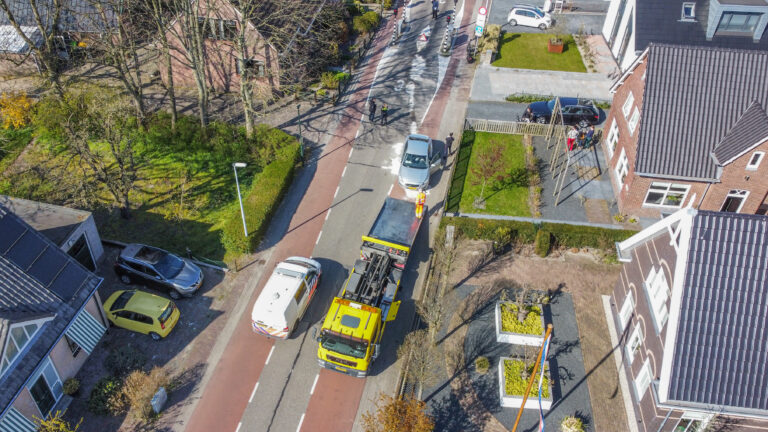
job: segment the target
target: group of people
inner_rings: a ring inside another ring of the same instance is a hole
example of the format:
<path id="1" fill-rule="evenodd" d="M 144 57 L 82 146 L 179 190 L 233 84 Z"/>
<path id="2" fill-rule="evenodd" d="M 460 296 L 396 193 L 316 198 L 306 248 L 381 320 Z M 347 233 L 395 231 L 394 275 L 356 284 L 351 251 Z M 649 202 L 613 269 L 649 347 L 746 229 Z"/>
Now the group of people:
<path id="1" fill-rule="evenodd" d="M 580 130 L 575 124 L 567 133 L 567 145 L 568 151 L 573 151 L 575 146 L 577 146 L 580 148 L 587 148 L 591 145 L 595 132 L 595 128 L 593 124 L 588 127 Z"/>
<path id="2" fill-rule="evenodd" d="M 370 122 L 374 122 L 377 109 L 377 105 L 375 99 L 371 98 L 369 102 L 369 118 Z M 387 103 L 382 103 L 380 110 L 381 115 L 380 117 L 382 125 L 387 125 L 388 121 L 388 111 L 389 109 Z"/>

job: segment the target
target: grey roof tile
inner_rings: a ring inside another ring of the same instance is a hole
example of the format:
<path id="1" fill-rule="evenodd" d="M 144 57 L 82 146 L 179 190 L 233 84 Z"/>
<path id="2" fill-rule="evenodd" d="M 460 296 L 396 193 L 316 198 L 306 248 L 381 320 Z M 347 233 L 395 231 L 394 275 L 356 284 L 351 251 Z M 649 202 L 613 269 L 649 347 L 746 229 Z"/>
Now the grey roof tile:
<path id="1" fill-rule="evenodd" d="M 766 107 L 768 102 L 768 52 L 651 44 L 649 49 L 638 139 L 636 173 L 664 177 L 709 180 L 717 179 L 717 168 L 711 154 L 717 144 L 721 142 L 754 100 Z"/>
<path id="2" fill-rule="evenodd" d="M 76 314 L 95 291 L 101 280 L 40 233 L 34 230 L 0 203 L 0 345 L 5 343 L 5 336 L 13 323 L 44 317 L 54 317 L 40 328 L 26 349 L 0 378 L 0 413 L 6 408 Z"/>
<path id="3" fill-rule="evenodd" d="M 758 101 L 753 101 L 752 103 L 731 128 L 731 129 L 714 149 L 712 155 L 717 164 L 722 165 L 741 155 L 742 154 L 768 138 L 768 116 Z"/>
<path id="4" fill-rule="evenodd" d="M 693 220 L 676 342 L 673 356 L 669 392 L 669 400 L 762 411 L 768 410 L 768 339 L 766 333 L 768 318 L 768 291 L 765 283 L 768 272 L 768 216 L 699 211 Z"/>

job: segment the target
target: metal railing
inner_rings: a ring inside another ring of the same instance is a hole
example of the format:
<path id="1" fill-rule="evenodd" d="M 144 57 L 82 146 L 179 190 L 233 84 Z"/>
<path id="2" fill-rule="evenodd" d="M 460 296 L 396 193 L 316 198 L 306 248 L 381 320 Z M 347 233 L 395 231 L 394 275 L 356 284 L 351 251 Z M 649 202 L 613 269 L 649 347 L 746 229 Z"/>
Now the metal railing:
<path id="1" fill-rule="evenodd" d="M 503 121 L 469 118 L 465 119 L 464 129 L 471 129 L 477 131 L 510 134 L 515 134 L 539 136 L 551 136 L 551 134 L 560 132 L 560 128 L 564 134 L 566 127 L 559 125 L 555 125 L 534 123 L 507 121 Z"/>

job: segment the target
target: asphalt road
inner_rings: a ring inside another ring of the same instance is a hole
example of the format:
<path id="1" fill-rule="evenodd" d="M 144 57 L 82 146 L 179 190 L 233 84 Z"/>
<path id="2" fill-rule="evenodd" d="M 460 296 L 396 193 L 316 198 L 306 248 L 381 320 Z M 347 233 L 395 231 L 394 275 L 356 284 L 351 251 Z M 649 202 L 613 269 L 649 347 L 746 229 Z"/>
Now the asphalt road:
<path id="1" fill-rule="evenodd" d="M 448 62 L 437 54 L 445 19 L 431 20 L 428 2 L 413 2 L 406 12 L 410 18 L 407 31 L 396 45 L 386 48 L 378 67 L 371 93 L 380 107 L 383 101 L 389 105 L 389 125 L 370 124 L 366 110 L 358 114 L 364 117 L 330 209 L 323 216 L 325 221 L 317 238 L 304 238 L 305 242 L 316 244 L 311 255 L 323 265 L 323 276 L 317 293 L 293 337 L 285 341 L 275 341 L 241 418 L 240 431 L 260 431 L 329 430 L 319 422 L 326 421 L 311 413 L 323 413 L 323 417 L 336 417 L 336 425 L 351 426 L 364 385 L 376 386 L 388 384 L 397 371 L 393 367 L 396 350 L 410 326 L 415 306 L 411 298 L 418 275 L 417 267 L 428 259 L 428 223 L 423 224 L 401 285 L 399 297 L 403 301 L 398 320 L 388 324 L 380 356 L 367 380 L 352 378 L 319 368 L 316 357 L 317 345 L 312 339 L 312 329 L 318 327 L 333 297 L 339 290 L 360 250 L 361 236 L 367 233 L 384 201 L 395 186 L 397 169 L 405 138 L 409 133 L 418 131 L 436 92 L 438 83 Z M 441 199 L 442 193 L 428 193 L 427 204 L 431 209 Z M 447 176 L 440 173 L 433 176 L 433 183 L 447 183 Z M 426 43 L 419 40 L 419 35 L 429 28 L 431 35 Z M 442 148 L 442 141 L 436 141 L 435 148 Z"/>

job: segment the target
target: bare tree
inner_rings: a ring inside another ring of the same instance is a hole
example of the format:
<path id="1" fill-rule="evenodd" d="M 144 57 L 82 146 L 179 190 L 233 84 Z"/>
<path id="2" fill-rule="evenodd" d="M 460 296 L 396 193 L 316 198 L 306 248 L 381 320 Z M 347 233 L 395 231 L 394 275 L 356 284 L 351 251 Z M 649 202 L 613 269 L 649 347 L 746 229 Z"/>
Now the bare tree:
<path id="1" fill-rule="evenodd" d="M 171 129 L 175 130 L 178 114 L 173 73 L 173 65 L 171 53 L 171 49 L 168 38 L 167 32 L 172 21 L 171 9 L 167 0 L 143 0 L 143 5 L 147 15 L 154 25 L 157 33 L 157 41 L 162 57 L 162 62 L 165 68 L 165 85 L 168 95 L 171 111 Z"/>
<path id="2" fill-rule="evenodd" d="M 476 185 L 481 185 L 480 199 L 484 201 L 484 190 L 488 181 L 496 180 L 501 181 L 505 176 L 504 170 L 506 165 L 504 160 L 503 145 L 492 141 L 490 145 L 485 147 L 478 153 L 475 165 L 471 167 L 471 171 L 474 177 L 472 182 Z"/>
<path id="3" fill-rule="evenodd" d="M 0 0 L 0 9 L 5 13 L 10 24 L 29 49 L 29 54 L 35 58 L 45 79 L 50 83 L 58 96 L 62 97 L 64 93 L 61 81 L 61 61 L 56 44 L 57 39 L 60 35 L 60 22 L 64 11 L 63 0 L 55 0 L 38 2 L 38 0 L 26 0 L 33 18 L 31 22 L 20 21 L 29 19 L 16 13 L 20 9 L 27 9 L 24 0 L 19 1 L 9 0 Z M 39 33 L 39 39 L 35 37 L 35 33 Z"/>
<path id="4" fill-rule="evenodd" d="M 398 350 L 398 358 L 402 359 L 405 370 L 405 379 L 411 382 L 418 388 L 416 398 L 421 399 L 423 388 L 433 385 L 439 377 L 438 366 L 439 362 L 435 362 L 438 354 L 433 344 L 429 342 L 426 330 L 418 330 L 407 335 L 403 343 Z"/>
<path id="5" fill-rule="evenodd" d="M 429 343 L 434 345 L 437 337 L 437 334 L 443 321 L 443 314 L 444 310 L 443 299 L 440 288 L 438 287 L 437 291 L 431 295 L 426 295 L 424 299 L 417 303 L 417 310 L 422 319 L 425 321 L 428 327 Z"/>

